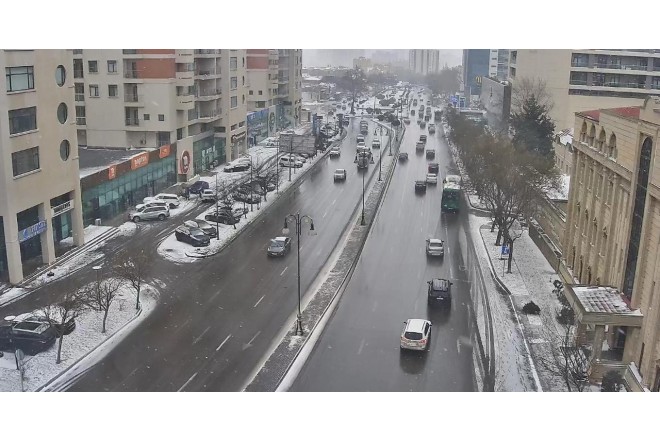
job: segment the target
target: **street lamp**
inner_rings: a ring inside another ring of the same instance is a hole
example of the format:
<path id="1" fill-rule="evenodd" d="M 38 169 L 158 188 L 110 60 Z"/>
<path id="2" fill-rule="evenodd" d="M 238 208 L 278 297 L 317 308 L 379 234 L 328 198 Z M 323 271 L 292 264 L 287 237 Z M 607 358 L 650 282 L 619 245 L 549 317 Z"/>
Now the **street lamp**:
<path id="1" fill-rule="evenodd" d="M 216 210 L 215 214 L 216 222 L 216 239 L 220 241 L 219 232 L 219 228 L 218 209 L 219 209 L 218 205 L 219 201 L 218 194 L 218 173 L 216 170 L 215 183 L 215 198 L 216 202 L 215 206 Z"/>
<path id="2" fill-rule="evenodd" d="M 300 271 L 300 244 L 302 228 L 303 223 L 310 223 L 310 231 L 314 231 L 314 226 L 313 219 L 307 215 L 303 215 L 301 216 L 299 212 L 294 215 L 290 214 L 285 217 L 284 227 L 282 231 L 284 235 L 288 235 L 290 231 L 288 227 L 288 222 L 295 222 L 297 239 L 297 282 L 298 304 L 298 309 L 296 325 L 296 335 L 303 335 L 304 333 L 302 320 L 301 303 Z"/>
<path id="3" fill-rule="evenodd" d="M 365 174 L 366 174 L 363 169 L 362 178 L 362 205 L 361 224 L 362 226 L 366 225 L 365 220 Z"/>
<path id="4" fill-rule="evenodd" d="M 253 174 L 252 156 L 250 155 L 250 204 L 250 211 L 253 212 L 253 191 L 254 187 L 253 183 L 253 179 L 252 172 Z"/>
<path id="5" fill-rule="evenodd" d="M 100 274 L 103 266 L 97 265 L 92 267 L 92 268 L 95 272 L 96 276 L 96 293 L 97 297 L 99 296 L 100 288 Z M 99 306 L 99 311 L 101 310 Z"/>

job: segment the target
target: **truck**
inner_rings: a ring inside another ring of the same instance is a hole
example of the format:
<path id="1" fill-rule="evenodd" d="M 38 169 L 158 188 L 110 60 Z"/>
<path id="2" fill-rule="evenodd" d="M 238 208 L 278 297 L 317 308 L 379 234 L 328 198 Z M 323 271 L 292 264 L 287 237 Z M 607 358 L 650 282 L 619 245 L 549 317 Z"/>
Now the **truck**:
<path id="1" fill-rule="evenodd" d="M 436 110 L 434 113 L 434 121 L 440 121 L 442 116 L 442 110 Z"/>
<path id="2" fill-rule="evenodd" d="M 460 197 L 460 193 L 461 189 L 460 185 L 454 182 L 444 182 L 441 203 L 441 212 L 451 212 L 455 213 L 459 211 Z"/>
<path id="3" fill-rule="evenodd" d="M 367 169 L 369 164 L 371 160 L 372 155 L 371 151 L 358 150 L 355 161 L 357 164 L 357 168 L 360 169 Z"/>
<path id="4" fill-rule="evenodd" d="M 369 132 L 368 127 L 368 122 L 366 121 L 361 121 L 360 124 L 360 133 L 366 136 L 368 133 Z"/>

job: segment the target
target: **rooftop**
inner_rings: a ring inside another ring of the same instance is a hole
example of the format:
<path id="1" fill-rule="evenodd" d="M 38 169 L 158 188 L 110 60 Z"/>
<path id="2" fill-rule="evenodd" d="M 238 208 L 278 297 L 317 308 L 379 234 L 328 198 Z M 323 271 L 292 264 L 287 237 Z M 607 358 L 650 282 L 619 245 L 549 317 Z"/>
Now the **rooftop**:
<path id="1" fill-rule="evenodd" d="M 599 121 L 600 113 L 603 112 L 617 116 L 634 119 L 638 119 L 640 114 L 640 106 L 634 106 L 632 107 L 624 107 L 607 109 L 593 110 L 578 112 L 576 113 L 579 115 L 595 121 Z"/>
<path id="2" fill-rule="evenodd" d="M 579 321 L 584 324 L 607 324 L 623 326 L 641 326 L 642 315 L 639 309 L 634 310 L 630 308 L 629 302 L 623 293 L 615 287 L 603 286 L 573 285 L 568 285 L 566 291 L 566 297 L 573 308 Z"/>
<path id="3" fill-rule="evenodd" d="M 138 154 L 149 150 L 133 149 L 129 150 L 111 149 L 95 149 L 79 148 L 79 161 L 80 177 L 84 177 L 106 168 L 111 165 L 123 162 Z"/>

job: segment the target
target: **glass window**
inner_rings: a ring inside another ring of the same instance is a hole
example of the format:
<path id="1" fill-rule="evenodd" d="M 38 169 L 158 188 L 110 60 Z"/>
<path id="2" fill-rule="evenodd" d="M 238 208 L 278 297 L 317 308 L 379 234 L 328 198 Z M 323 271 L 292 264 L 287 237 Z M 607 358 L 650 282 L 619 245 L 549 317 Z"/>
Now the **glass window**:
<path id="1" fill-rule="evenodd" d="M 70 154 L 70 144 L 68 140 L 63 140 L 60 145 L 60 155 L 62 160 L 65 161 L 69 158 Z"/>
<path id="2" fill-rule="evenodd" d="M 159 114 L 158 116 L 158 120 L 161 121 L 165 121 L 165 115 L 163 114 Z"/>
<path id="3" fill-rule="evenodd" d="M 230 80 L 230 88 L 232 89 L 236 89 L 237 87 L 237 77 L 231 77 Z"/>
<path id="4" fill-rule="evenodd" d="M 117 64 L 116 60 L 108 60 L 107 63 L 107 67 L 108 73 L 117 73 Z"/>
<path id="5" fill-rule="evenodd" d="M 66 71 L 64 67 L 65 66 L 60 65 L 56 68 L 56 72 L 55 76 L 57 85 L 61 87 L 65 84 L 66 78 Z"/>
<path id="6" fill-rule="evenodd" d="M 90 97 L 99 97 L 99 86 L 97 85 L 90 85 L 89 88 Z"/>
<path id="7" fill-rule="evenodd" d="M 21 133 L 37 129 L 36 111 L 36 107 L 30 107 L 21 109 L 11 110 L 8 112 L 9 116 L 10 134 L 14 134 Z"/>
<path id="8" fill-rule="evenodd" d="M 181 140 L 183 137 L 183 128 L 179 128 L 178 130 L 177 128 L 177 140 Z"/>
<path id="9" fill-rule="evenodd" d="M 89 73 L 98 73 L 98 62 L 96 61 L 88 61 L 88 69 Z"/>
<path id="10" fill-rule="evenodd" d="M 253 95 L 253 90 L 249 90 L 249 95 Z"/>
<path id="11" fill-rule="evenodd" d="M 144 113 L 143 118 L 145 121 L 149 121 L 150 119 L 150 114 L 145 114 Z"/>
<path id="12" fill-rule="evenodd" d="M 60 103 L 57 110 L 57 115 L 58 121 L 62 124 L 63 124 L 67 121 L 68 115 L 68 109 L 65 103 Z"/>
<path id="13" fill-rule="evenodd" d="M 237 107 L 237 96 L 232 96 L 231 99 L 231 108 L 233 108 Z"/>
<path id="14" fill-rule="evenodd" d="M 14 177 L 39 169 L 39 148 L 37 147 L 32 148 L 13 153 L 12 154 L 12 159 L 13 175 Z"/>
<path id="15" fill-rule="evenodd" d="M 237 68 L 237 57 L 230 57 L 230 70 L 236 70 Z"/>
<path id="16" fill-rule="evenodd" d="M 23 66 L 19 67 L 6 67 L 6 88 L 7 92 L 11 92 L 34 89 L 34 77 L 33 66 Z"/>
<path id="17" fill-rule="evenodd" d="M 108 85 L 108 96 L 111 97 L 117 97 L 118 95 L 118 86 L 116 85 Z"/>

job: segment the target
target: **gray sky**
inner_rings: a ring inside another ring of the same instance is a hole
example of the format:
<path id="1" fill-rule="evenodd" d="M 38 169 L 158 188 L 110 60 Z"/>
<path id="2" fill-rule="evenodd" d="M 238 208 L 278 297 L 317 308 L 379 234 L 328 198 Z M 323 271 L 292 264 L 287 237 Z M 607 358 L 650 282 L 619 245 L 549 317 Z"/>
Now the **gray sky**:
<path id="1" fill-rule="evenodd" d="M 337 66 L 341 65 L 351 67 L 353 59 L 362 56 L 380 59 L 377 61 L 392 61 L 401 60 L 407 62 L 408 58 L 408 49 L 402 49 L 380 50 L 362 49 L 303 49 L 303 66 L 308 67 L 312 66 L 317 67 L 330 65 Z M 440 65 L 442 66 L 446 63 L 451 67 L 461 64 L 462 56 L 462 50 L 444 49 L 440 49 Z"/>

